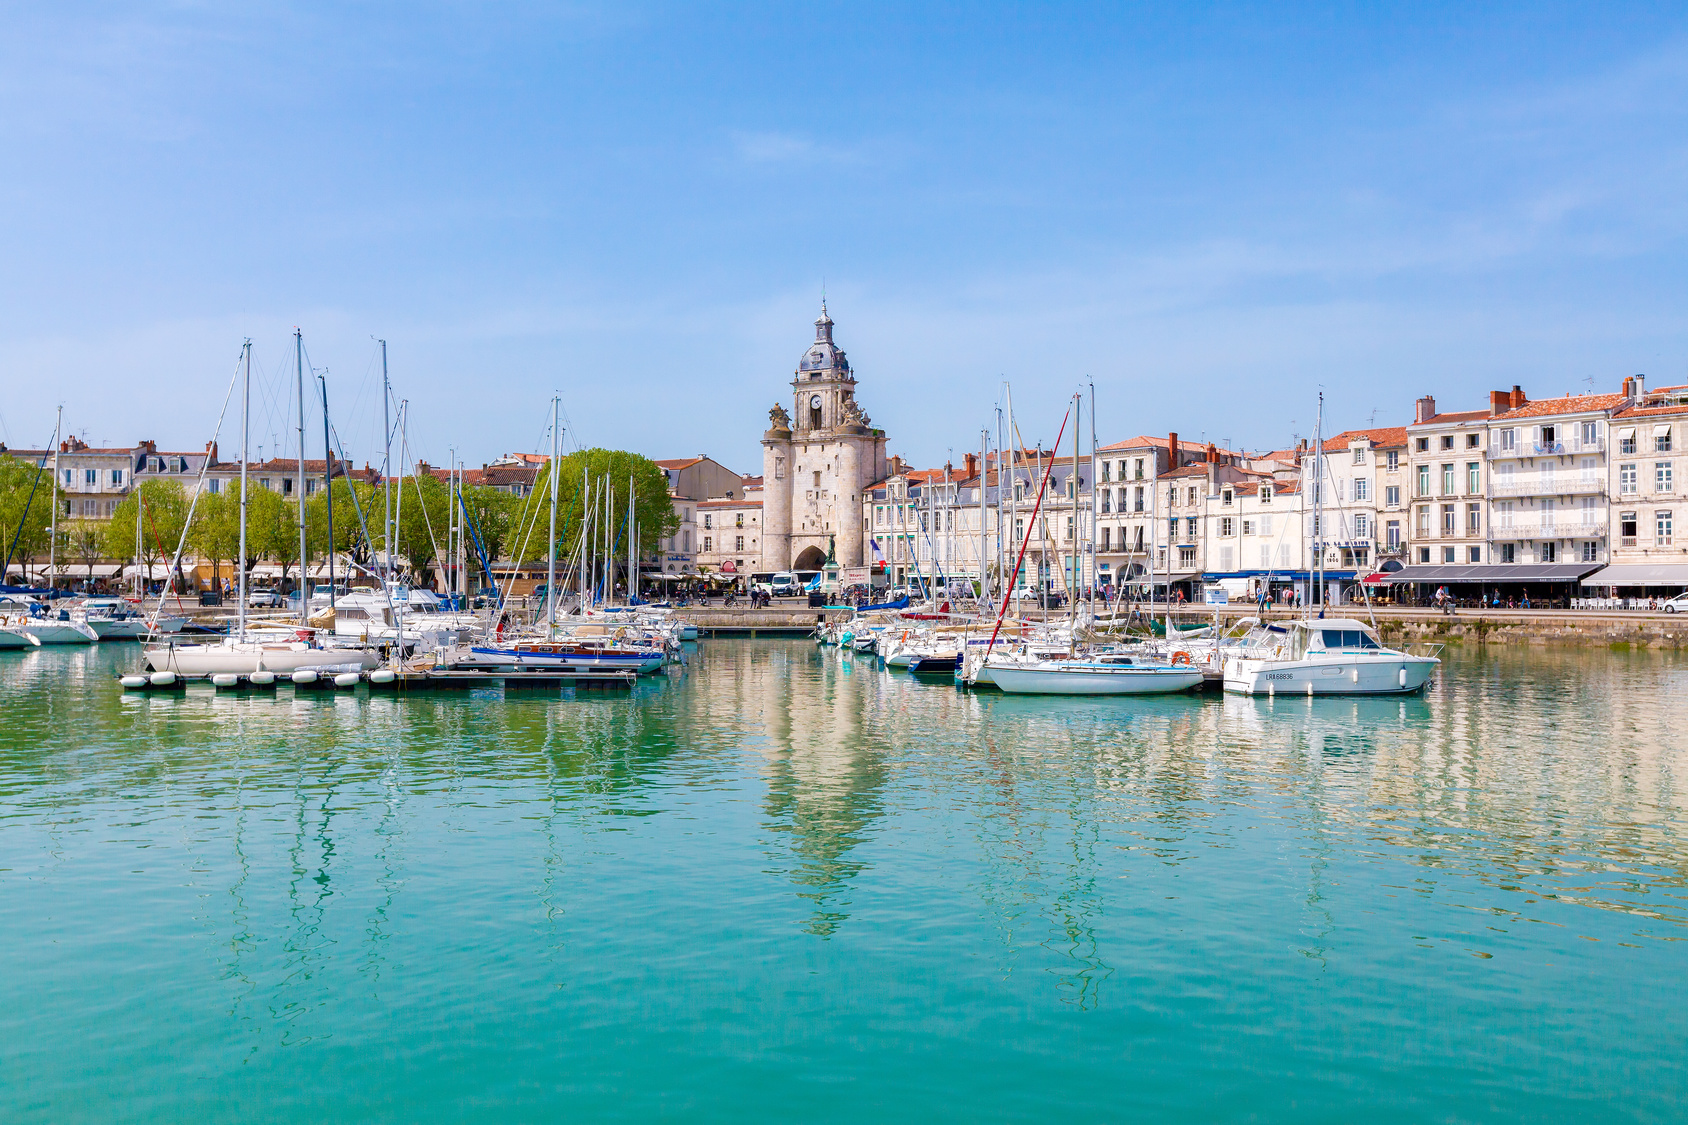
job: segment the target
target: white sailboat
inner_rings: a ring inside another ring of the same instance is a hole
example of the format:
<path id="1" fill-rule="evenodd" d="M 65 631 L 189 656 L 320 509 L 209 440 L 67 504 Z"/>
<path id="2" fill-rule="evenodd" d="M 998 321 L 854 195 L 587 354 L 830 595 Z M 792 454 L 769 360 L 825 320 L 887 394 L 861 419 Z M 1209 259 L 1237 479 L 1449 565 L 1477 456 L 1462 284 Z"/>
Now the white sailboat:
<path id="1" fill-rule="evenodd" d="M 212 643 L 167 643 L 148 646 L 144 651 L 148 670 L 190 676 L 225 674 L 288 673 L 311 669 L 373 669 L 380 661 L 373 650 L 348 648 L 324 649 L 307 640 L 297 639 L 302 633 L 279 632 L 268 638 L 248 636 L 246 570 L 243 560 L 238 569 L 238 623 L 235 635 Z M 241 452 L 239 558 L 245 560 L 247 537 L 249 405 L 250 392 L 251 344 L 248 340 L 243 347 L 242 441 Z"/>

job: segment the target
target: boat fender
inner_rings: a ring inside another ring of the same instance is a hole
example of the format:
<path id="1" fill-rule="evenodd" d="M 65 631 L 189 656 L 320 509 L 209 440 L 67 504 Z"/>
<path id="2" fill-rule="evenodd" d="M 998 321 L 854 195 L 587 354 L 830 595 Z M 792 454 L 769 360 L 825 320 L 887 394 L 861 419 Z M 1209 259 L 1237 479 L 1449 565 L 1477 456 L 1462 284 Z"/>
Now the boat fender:
<path id="1" fill-rule="evenodd" d="M 369 682 L 372 684 L 391 684 L 396 678 L 395 673 L 390 669 L 379 669 L 369 673 Z"/>
<path id="2" fill-rule="evenodd" d="M 1398 683 L 1400 687 L 1405 688 L 1407 681 L 1407 673 L 1404 666 L 1398 670 Z"/>
<path id="3" fill-rule="evenodd" d="M 212 676 L 211 680 L 214 686 L 218 688 L 232 688 L 238 685 L 239 681 L 239 677 L 232 673 L 219 673 Z"/>
<path id="4" fill-rule="evenodd" d="M 145 689 L 150 683 L 149 677 L 142 675 L 128 675 L 120 677 L 120 682 L 123 688 L 127 690 Z"/>
<path id="5" fill-rule="evenodd" d="M 177 678 L 176 673 L 167 670 L 153 672 L 149 677 L 149 681 L 153 686 L 166 687 L 173 685 Z"/>
<path id="6" fill-rule="evenodd" d="M 292 682 L 297 685 L 308 685 L 316 683 L 319 678 L 319 674 L 313 670 L 300 670 L 292 673 L 291 678 Z"/>
<path id="7" fill-rule="evenodd" d="M 1192 659 L 1189 652 L 1180 650 L 1174 653 L 1171 659 L 1172 665 L 1188 665 L 1192 664 Z"/>
<path id="8" fill-rule="evenodd" d="M 348 688 L 356 686 L 360 679 L 360 675 L 355 672 L 345 672 L 334 675 L 334 683 L 336 687 L 343 688 Z"/>
<path id="9" fill-rule="evenodd" d="M 250 683 L 257 686 L 268 686 L 273 685 L 276 681 L 276 676 L 274 672 L 266 670 L 259 670 L 252 673 L 248 678 Z"/>

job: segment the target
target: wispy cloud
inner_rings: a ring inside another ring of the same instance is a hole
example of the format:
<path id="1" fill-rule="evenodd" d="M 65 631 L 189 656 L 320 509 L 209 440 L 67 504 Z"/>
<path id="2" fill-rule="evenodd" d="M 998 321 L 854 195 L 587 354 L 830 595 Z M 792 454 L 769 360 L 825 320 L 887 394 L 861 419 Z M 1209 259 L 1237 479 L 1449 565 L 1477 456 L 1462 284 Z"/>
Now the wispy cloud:
<path id="1" fill-rule="evenodd" d="M 790 133 L 766 131 L 752 132 L 737 131 L 729 134 L 733 150 L 742 162 L 758 165 L 822 164 L 845 165 L 866 163 L 867 157 L 864 147 L 819 142 L 809 137 Z"/>

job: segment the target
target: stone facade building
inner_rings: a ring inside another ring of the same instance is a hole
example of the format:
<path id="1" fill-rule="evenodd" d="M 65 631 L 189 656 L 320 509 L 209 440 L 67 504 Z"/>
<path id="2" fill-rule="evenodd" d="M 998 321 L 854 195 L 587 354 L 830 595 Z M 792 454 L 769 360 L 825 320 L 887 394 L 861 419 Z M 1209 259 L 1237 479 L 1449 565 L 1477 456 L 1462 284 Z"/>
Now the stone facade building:
<path id="1" fill-rule="evenodd" d="M 792 383 L 792 412 L 777 404 L 770 412 L 770 425 L 763 437 L 763 563 L 770 570 L 816 570 L 832 551 L 842 566 L 864 566 L 863 492 L 869 485 L 888 476 L 885 432 L 874 428 L 855 399 L 856 380 L 844 353 L 833 341 L 833 323 L 823 303 L 814 341 L 800 359 Z"/>

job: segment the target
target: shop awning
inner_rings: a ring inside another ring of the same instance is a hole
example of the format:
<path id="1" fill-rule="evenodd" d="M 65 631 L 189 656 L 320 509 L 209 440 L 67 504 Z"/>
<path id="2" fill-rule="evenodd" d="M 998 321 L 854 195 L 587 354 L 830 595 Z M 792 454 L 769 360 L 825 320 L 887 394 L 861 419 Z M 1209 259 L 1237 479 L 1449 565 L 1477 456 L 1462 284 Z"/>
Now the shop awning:
<path id="1" fill-rule="evenodd" d="M 1268 578 L 1281 581 L 1307 581 L 1313 578 L 1312 572 L 1305 570 L 1280 570 L 1258 569 L 1227 572 L 1207 572 L 1201 576 L 1210 581 L 1225 579 L 1250 578 Z M 1326 570 L 1321 573 L 1323 578 L 1330 581 L 1352 581 L 1358 572 L 1351 570 Z"/>
<path id="2" fill-rule="evenodd" d="M 1457 565 L 1430 565 L 1410 566 L 1382 576 L 1382 581 L 1393 584 L 1414 583 L 1424 584 L 1548 582 L 1574 582 L 1598 568 L 1594 563 L 1574 563 Z"/>
<path id="3" fill-rule="evenodd" d="M 1688 586 L 1688 563 L 1649 563 L 1645 564 L 1615 564 L 1609 565 L 1583 578 L 1581 584 L 1586 587 L 1677 587 Z"/>

